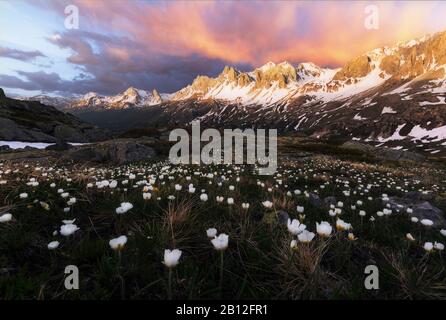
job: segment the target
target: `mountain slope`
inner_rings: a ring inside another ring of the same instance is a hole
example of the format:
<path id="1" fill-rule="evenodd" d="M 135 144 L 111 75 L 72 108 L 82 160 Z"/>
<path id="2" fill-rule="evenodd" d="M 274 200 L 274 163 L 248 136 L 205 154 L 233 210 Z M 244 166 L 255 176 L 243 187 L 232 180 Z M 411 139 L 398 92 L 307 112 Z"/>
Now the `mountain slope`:
<path id="1" fill-rule="evenodd" d="M 0 140 L 11 141 L 46 142 L 55 142 L 59 139 L 71 142 L 87 142 L 98 141 L 106 139 L 108 135 L 105 131 L 84 122 L 72 115 L 61 112 L 52 107 L 44 105 L 39 102 L 18 100 L 7 98 L 1 88 L 0 91 Z"/>

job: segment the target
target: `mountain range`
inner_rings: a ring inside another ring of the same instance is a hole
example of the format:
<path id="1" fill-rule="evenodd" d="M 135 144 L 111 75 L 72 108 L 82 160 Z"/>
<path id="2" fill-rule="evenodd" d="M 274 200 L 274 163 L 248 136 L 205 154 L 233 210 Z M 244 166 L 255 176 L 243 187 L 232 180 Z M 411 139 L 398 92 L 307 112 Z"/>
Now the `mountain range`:
<path id="1" fill-rule="evenodd" d="M 310 62 L 294 65 L 288 62 L 275 63 L 270 62 L 249 72 L 242 72 L 228 65 L 217 77 L 197 76 L 191 84 L 172 94 L 159 94 L 155 89 L 151 92 L 133 88 L 115 96 L 103 96 L 93 93 L 80 97 L 70 98 L 39 96 L 32 98 L 74 114 L 82 119 L 113 130 L 125 130 L 137 127 L 146 127 L 187 123 L 197 118 L 206 126 L 251 127 L 277 128 L 281 132 L 299 132 L 317 137 L 340 136 L 373 144 L 384 144 L 394 148 L 418 148 L 434 154 L 442 151 L 446 143 L 446 31 L 393 45 L 375 49 L 353 59 L 340 68 L 332 69 L 320 67 Z"/>

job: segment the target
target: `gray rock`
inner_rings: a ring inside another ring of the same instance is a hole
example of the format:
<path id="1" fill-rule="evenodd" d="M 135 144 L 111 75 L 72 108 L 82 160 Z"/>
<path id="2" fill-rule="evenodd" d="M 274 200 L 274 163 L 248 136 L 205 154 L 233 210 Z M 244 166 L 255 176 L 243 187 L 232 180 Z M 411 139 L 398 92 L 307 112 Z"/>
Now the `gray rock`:
<path id="1" fill-rule="evenodd" d="M 342 147 L 348 149 L 357 150 L 375 157 L 386 160 L 395 161 L 399 161 L 403 160 L 410 161 L 422 161 L 426 159 L 423 155 L 413 152 L 401 150 L 392 149 L 380 147 L 376 147 L 355 141 L 349 141 L 342 144 Z"/>
<path id="2" fill-rule="evenodd" d="M 323 201 L 326 206 L 335 205 L 337 204 L 337 200 L 336 197 L 332 196 L 331 196 L 324 198 L 324 200 Z"/>
<path id="3" fill-rule="evenodd" d="M 430 203 L 426 201 L 425 201 L 418 204 L 413 207 L 413 212 L 411 215 L 416 217 L 421 220 L 422 219 L 428 219 L 433 221 L 435 227 L 442 227 L 446 225 L 446 222 L 444 214 L 440 209 L 434 206 Z"/>
<path id="4" fill-rule="evenodd" d="M 69 160 L 78 161 L 107 162 L 111 162 L 119 165 L 127 163 L 142 161 L 150 159 L 156 155 L 156 151 L 151 147 L 136 141 L 130 140 L 114 140 L 106 142 L 77 147 L 70 150 L 63 156 Z"/>
<path id="5" fill-rule="evenodd" d="M 416 217 L 420 220 L 424 219 L 428 219 L 433 221 L 435 227 L 446 227 L 446 219 L 444 214 L 442 210 L 432 205 L 430 202 L 421 200 L 414 193 L 412 196 L 419 200 L 416 200 L 405 197 L 406 198 L 391 197 L 388 202 L 384 202 L 385 204 L 389 204 L 391 209 L 395 212 L 406 212 L 408 207 L 412 209 L 411 217 Z"/>
<path id="6" fill-rule="evenodd" d="M 313 205 L 318 207 L 322 206 L 322 201 L 319 196 L 313 193 L 309 193 L 309 202 Z"/>
<path id="7" fill-rule="evenodd" d="M 68 150 L 74 147 L 68 143 L 67 142 L 62 140 L 58 140 L 56 143 L 45 148 L 46 150 L 63 151 Z"/>
<path id="8" fill-rule="evenodd" d="M 0 89 L 0 98 L 2 98 L 6 97 L 3 89 L 1 87 Z"/>
<path id="9" fill-rule="evenodd" d="M 279 223 L 283 224 L 287 224 L 287 222 L 289 218 L 289 214 L 286 212 L 282 210 L 281 210 L 277 212 L 277 215 Z"/>
<path id="10" fill-rule="evenodd" d="M 12 149 L 8 146 L 6 145 L 2 146 L 0 146 L 0 152 L 9 151 Z"/>

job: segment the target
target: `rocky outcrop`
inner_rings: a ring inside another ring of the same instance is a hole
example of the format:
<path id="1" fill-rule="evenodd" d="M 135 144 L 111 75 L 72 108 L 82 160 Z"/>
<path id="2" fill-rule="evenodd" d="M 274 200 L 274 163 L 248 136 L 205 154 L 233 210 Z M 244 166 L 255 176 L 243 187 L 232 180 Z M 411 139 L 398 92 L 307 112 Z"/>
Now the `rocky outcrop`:
<path id="1" fill-rule="evenodd" d="M 386 160 L 395 161 L 422 161 L 426 158 L 421 154 L 408 151 L 391 149 L 386 148 L 376 147 L 358 142 L 354 141 L 348 141 L 343 144 L 342 147 L 348 149 L 360 151 L 369 154 L 370 156 Z"/>
<path id="2" fill-rule="evenodd" d="M 120 165 L 123 164 L 137 162 L 152 159 L 156 154 L 155 149 L 150 146 L 138 141 L 130 140 L 114 140 L 106 142 L 83 146 L 74 148 L 63 154 L 63 158 L 68 161 L 83 162 L 109 162 Z"/>
<path id="3" fill-rule="evenodd" d="M 403 198 L 396 197 L 392 197 L 387 201 L 385 201 L 385 204 L 389 204 L 390 208 L 396 212 L 407 212 L 408 208 L 412 209 L 409 216 L 418 218 L 419 220 L 428 219 L 432 221 L 434 227 L 446 227 L 446 219 L 445 215 L 442 210 L 433 205 L 428 201 L 422 200 L 421 196 L 416 198 L 407 196 Z"/>

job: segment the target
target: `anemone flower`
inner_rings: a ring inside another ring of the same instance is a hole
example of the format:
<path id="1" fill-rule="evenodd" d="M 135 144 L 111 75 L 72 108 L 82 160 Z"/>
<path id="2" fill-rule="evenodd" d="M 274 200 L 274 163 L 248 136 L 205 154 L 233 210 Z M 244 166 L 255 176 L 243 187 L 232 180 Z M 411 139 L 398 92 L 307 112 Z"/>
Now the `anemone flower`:
<path id="1" fill-rule="evenodd" d="M 164 252 L 164 259 L 162 263 L 167 267 L 169 271 L 168 278 L 168 297 L 170 301 L 172 298 L 172 269 L 178 265 L 179 264 L 179 260 L 182 254 L 182 251 L 178 249 L 171 250 L 167 248 Z"/>
<path id="2" fill-rule="evenodd" d="M 10 213 L 6 213 L 0 216 L 0 223 L 4 223 L 8 222 L 12 220 L 12 215 Z"/>
<path id="3" fill-rule="evenodd" d="M 319 235 L 323 237 L 328 237 L 331 235 L 332 231 L 332 227 L 329 222 L 323 221 L 319 224 L 320 223 L 316 223 L 316 230 Z"/>
<path id="4" fill-rule="evenodd" d="M 302 232 L 297 235 L 299 241 L 303 243 L 308 243 L 312 241 L 315 236 L 316 235 L 312 232 L 307 231 L 309 230 L 303 230 Z"/>
<path id="5" fill-rule="evenodd" d="M 53 241 L 49 243 L 48 242 L 47 248 L 50 250 L 54 250 L 58 248 L 60 244 L 59 241 Z"/>
<path id="6" fill-rule="evenodd" d="M 294 235 L 297 235 L 302 232 L 306 229 L 306 225 L 300 223 L 299 220 L 295 219 L 294 218 L 291 222 L 291 219 L 288 219 L 287 223 L 287 227 L 289 232 Z"/>
<path id="7" fill-rule="evenodd" d="M 207 237 L 211 239 L 215 238 L 217 235 L 217 229 L 215 228 L 210 228 L 206 230 Z"/>
<path id="8" fill-rule="evenodd" d="M 124 235 L 117 238 L 111 239 L 109 242 L 109 244 L 112 250 L 119 251 L 123 250 L 124 247 L 127 242 L 127 237 Z"/>
<path id="9" fill-rule="evenodd" d="M 408 239 L 410 241 L 415 241 L 415 238 L 410 234 L 412 233 L 407 233 L 406 235 L 406 239 Z"/>
<path id="10" fill-rule="evenodd" d="M 347 223 L 341 219 L 338 218 L 336 222 L 336 226 L 337 230 L 344 231 L 346 231 L 352 228 L 351 224 L 349 223 Z"/>
<path id="11" fill-rule="evenodd" d="M 430 252 L 433 250 L 434 246 L 432 242 L 425 242 L 424 246 L 423 247 L 425 251 Z"/>
<path id="12" fill-rule="evenodd" d="M 80 229 L 74 224 L 65 224 L 60 227 L 60 234 L 64 236 L 69 236 L 73 234 Z"/>

